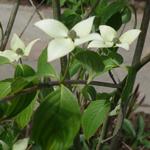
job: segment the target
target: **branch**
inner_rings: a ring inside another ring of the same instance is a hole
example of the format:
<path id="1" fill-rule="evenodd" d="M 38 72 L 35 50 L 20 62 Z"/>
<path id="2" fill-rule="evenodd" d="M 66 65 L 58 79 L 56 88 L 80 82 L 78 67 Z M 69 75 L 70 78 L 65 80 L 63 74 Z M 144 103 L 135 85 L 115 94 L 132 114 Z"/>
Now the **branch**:
<path id="1" fill-rule="evenodd" d="M 32 20 L 35 14 L 44 2 L 46 0 L 42 0 L 40 4 L 36 7 L 33 13 L 26 24 L 24 28 L 20 34 L 19 37 L 21 37 L 24 33 Z"/>
<path id="2" fill-rule="evenodd" d="M 126 111 L 127 107 L 126 107 L 129 102 L 130 101 L 123 101 L 126 97 L 130 98 L 130 94 L 132 93 L 133 87 L 135 81 L 136 75 L 138 70 L 135 70 L 136 65 L 140 63 L 140 61 L 144 45 L 146 36 L 149 23 L 150 17 L 150 1 L 148 0 L 146 2 L 146 3 L 142 20 L 141 27 L 141 31 L 142 31 L 138 39 L 135 52 L 134 55 L 131 68 L 131 73 L 129 74 L 128 75 L 126 79 L 131 76 L 131 79 L 133 76 L 132 83 L 130 83 L 131 81 L 129 80 L 123 80 L 122 84 L 124 85 L 123 82 L 125 81 L 125 84 L 130 86 L 129 88 L 122 86 L 122 95 L 127 94 L 122 101 L 124 104 L 122 104 L 124 108 L 123 107 L 123 111 L 120 111 L 118 116 L 117 123 L 116 128 L 115 126 L 114 132 L 118 131 L 117 132 L 117 134 L 112 140 L 110 150 L 119 149 L 119 146 L 122 135 L 121 129 L 122 127 L 122 122 L 124 119 L 126 115 Z M 118 117 L 122 115 L 122 117 L 120 118 Z"/>
<path id="3" fill-rule="evenodd" d="M 61 83 L 58 81 L 52 81 L 49 83 L 41 83 L 33 86 L 29 88 L 24 89 L 12 95 L 10 95 L 6 97 L 1 100 L 0 99 L 0 103 L 5 103 L 12 100 L 17 96 L 23 95 L 26 94 L 31 93 L 37 90 L 47 88 L 54 86 L 59 86 Z M 92 81 L 88 84 L 98 86 L 100 86 L 114 88 L 119 88 L 119 85 L 114 84 L 106 82 Z M 63 83 L 67 85 L 71 85 L 75 84 L 86 85 L 87 83 L 87 81 L 83 80 L 65 80 Z"/>
<path id="4" fill-rule="evenodd" d="M 60 0 L 52 0 L 52 1 L 53 15 L 54 19 L 60 20 L 61 13 L 60 6 Z"/>
<path id="5" fill-rule="evenodd" d="M 135 69 L 138 71 L 143 68 L 146 64 L 150 62 L 150 53 L 148 54 L 144 57 L 142 58 L 140 62 L 135 65 Z"/>
<path id="6" fill-rule="evenodd" d="M 141 33 L 138 39 L 135 52 L 134 55 L 132 63 L 133 66 L 139 63 L 141 58 L 142 53 L 144 45 L 147 32 L 149 24 L 150 18 L 150 0 L 148 0 L 146 1 L 146 5 L 145 7 L 143 16 L 141 26 L 141 28 L 140 28 L 142 32 Z"/>
<path id="7" fill-rule="evenodd" d="M 14 23 L 17 13 L 19 8 L 20 0 L 16 0 L 16 2 L 10 16 L 8 24 L 6 29 L 2 43 L 0 50 L 3 51 L 4 51 L 6 46 L 8 42 L 9 37 Z"/>
<path id="8" fill-rule="evenodd" d="M 37 8 L 32 0 L 29 0 L 30 3 L 35 10 L 35 11 L 38 15 L 41 20 L 44 19 L 44 18 L 38 10 L 38 6 Z M 43 1 L 39 4 L 41 5 L 44 1 Z"/>

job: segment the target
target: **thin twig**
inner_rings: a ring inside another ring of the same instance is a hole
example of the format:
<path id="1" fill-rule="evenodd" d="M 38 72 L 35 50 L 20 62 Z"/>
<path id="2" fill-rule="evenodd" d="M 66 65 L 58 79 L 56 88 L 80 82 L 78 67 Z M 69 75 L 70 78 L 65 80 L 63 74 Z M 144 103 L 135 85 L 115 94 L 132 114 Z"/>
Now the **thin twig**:
<path id="1" fill-rule="evenodd" d="M 20 34 L 19 37 L 21 37 L 24 33 L 32 20 L 34 16 L 37 11 L 37 9 L 39 9 L 44 2 L 46 0 L 43 0 L 36 8 L 31 16 L 28 21 L 24 28 Z"/>
<path id="2" fill-rule="evenodd" d="M 29 0 L 30 3 L 35 10 L 41 20 L 44 19 L 44 18 L 40 12 L 38 10 L 37 6 L 35 6 L 34 2 L 31 0 Z"/>
<path id="3" fill-rule="evenodd" d="M 140 28 L 142 32 L 141 33 L 138 39 L 136 47 L 136 51 L 135 51 L 132 63 L 133 66 L 139 63 L 141 58 L 142 53 L 145 41 L 145 40 L 147 33 L 148 28 L 150 19 L 150 0 L 147 0 L 146 2 L 146 6 L 144 10 L 143 18 L 141 24 L 141 28 Z"/>
<path id="4" fill-rule="evenodd" d="M 12 95 L 10 95 L 6 97 L 1 100 L 0 99 L 0 103 L 5 103 L 12 100 L 17 96 L 18 96 L 34 92 L 35 91 L 40 89 L 47 88 L 54 86 L 59 86 L 61 83 L 58 81 L 51 81 L 48 83 L 41 83 L 33 86 L 29 88 L 24 89 Z M 119 86 L 120 85 L 116 85 L 111 83 L 103 82 L 96 81 L 92 81 L 88 84 L 98 86 L 100 86 L 114 88 L 118 88 Z M 87 84 L 87 81 L 83 80 L 65 80 L 63 83 L 67 85 L 80 84 Z"/>
<path id="5" fill-rule="evenodd" d="M 128 150 L 132 150 L 131 146 L 130 148 L 129 145 L 127 145 L 123 140 L 122 143 Z"/>
<path id="6" fill-rule="evenodd" d="M 15 20 L 17 13 L 19 8 L 20 0 L 16 0 L 16 4 L 15 2 L 14 7 L 11 13 L 8 24 L 7 25 L 6 32 L 5 30 L 4 36 L 0 50 L 0 51 L 4 51 L 9 39 L 10 34 Z"/>
<path id="7" fill-rule="evenodd" d="M 110 77 L 114 83 L 115 84 L 117 84 L 117 81 L 116 81 L 114 76 L 112 72 L 111 73 L 111 69 L 108 73 Z"/>

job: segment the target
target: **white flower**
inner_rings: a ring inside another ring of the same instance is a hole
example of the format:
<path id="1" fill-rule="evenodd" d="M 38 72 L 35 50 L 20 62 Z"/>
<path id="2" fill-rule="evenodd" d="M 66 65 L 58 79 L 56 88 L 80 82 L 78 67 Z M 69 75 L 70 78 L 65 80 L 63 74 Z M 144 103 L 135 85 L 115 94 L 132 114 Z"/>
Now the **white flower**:
<path id="1" fill-rule="evenodd" d="M 123 48 L 127 50 L 129 50 L 129 45 L 137 38 L 141 31 L 137 29 L 133 29 L 126 32 L 119 37 L 118 38 L 117 32 L 111 27 L 106 25 L 103 25 L 99 26 L 99 28 L 101 36 L 101 37 L 98 38 L 89 43 L 88 47 L 91 48 L 107 48 L 115 46 L 115 47 L 119 47 Z"/>
<path id="2" fill-rule="evenodd" d="M 54 38 L 48 45 L 48 60 L 49 62 L 66 55 L 72 51 L 75 47 L 76 46 L 92 40 L 95 39 L 96 39 L 100 36 L 96 33 L 90 33 L 92 29 L 93 22 L 95 17 L 91 17 L 78 23 L 69 31 L 67 27 L 59 21 L 52 19 L 46 19 L 35 23 L 35 25 L 46 33 L 51 37 Z"/>
<path id="3" fill-rule="evenodd" d="M 11 50 L 6 50 L 1 52 L 0 50 L 0 56 L 7 58 L 10 62 L 18 61 L 20 57 L 21 58 L 23 56 L 28 56 L 31 50 L 31 49 L 35 43 L 36 41 L 37 43 L 38 39 L 34 40 L 31 42 L 26 46 L 25 45 L 23 41 L 19 38 L 17 34 L 14 34 L 10 43 L 10 46 Z"/>

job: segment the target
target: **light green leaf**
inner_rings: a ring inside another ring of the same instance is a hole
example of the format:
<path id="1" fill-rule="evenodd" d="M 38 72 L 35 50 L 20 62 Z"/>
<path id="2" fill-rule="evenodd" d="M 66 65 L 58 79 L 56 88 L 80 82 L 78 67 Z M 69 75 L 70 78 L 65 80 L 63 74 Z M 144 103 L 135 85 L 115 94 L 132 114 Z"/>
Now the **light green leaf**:
<path id="1" fill-rule="evenodd" d="M 96 130 L 103 124 L 103 122 L 107 116 L 110 109 L 110 103 L 105 100 L 95 100 L 97 101 L 92 101 L 85 111 L 84 111 L 82 119 L 82 125 L 84 134 L 86 138 L 87 139 L 88 139 L 95 134 Z"/>
<path id="2" fill-rule="evenodd" d="M 9 82 L 0 82 L 0 98 L 2 98 L 8 95 L 11 91 L 11 83 Z"/>
<path id="3" fill-rule="evenodd" d="M 44 49 L 39 58 L 38 63 L 37 69 L 38 67 L 37 72 L 37 74 L 41 76 L 48 76 L 56 78 L 57 76 L 57 75 L 53 67 L 50 63 L 47 62 L 47 49 Z"/>
<path id="4" fill-rule="evenodd" d="M 130 21 L 132 16 L 132 13 L 130 8 L 128 7 L 127 7 L 123 10 L 122 15 L 122 23 L 126 23 Z"/>
<path id="5" fill-rule="evenodd" d="M 10 62 L 9 59 L 5 58 L 7 57 L 0 56 L 0 65 L 7 64 L 11 63 Z"/>
<path id="6" fill-rule="evenodd" d="M 13 145 L 13 146 L 12 150 L 26 150 L 26 147 L 27 149 L 29 139 L 27 138 L 19 140 Z"/>
<path id="7" fill-rule="evenodd" d="M 77 100 L 74 96 L 66 87 L 62 86 L 50 94 L 40 106 L 35 114 L 34 118 L 33 119 L 32 138 L 35 142 L 37 144 L 41 145 L 44 150 L 59 150 L 68 149 L 73 143 L 73 141 L 80 127 L 80 109 Z M 43 118 L 42 120 L 41 122 L 41 118 Z"/>

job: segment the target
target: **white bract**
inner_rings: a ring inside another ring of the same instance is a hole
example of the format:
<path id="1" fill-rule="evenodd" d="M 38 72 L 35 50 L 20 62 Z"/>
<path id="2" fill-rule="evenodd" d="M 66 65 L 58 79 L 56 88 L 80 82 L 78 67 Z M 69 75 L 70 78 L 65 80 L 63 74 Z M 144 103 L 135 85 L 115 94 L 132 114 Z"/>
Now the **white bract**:
<path id="1" fill-rule="evenodd" d="M 36 26 L 46 33 L 51 37 L 54 38 L 48 45 L 48 60 L 49 62 L 57 59 L 66 55 L 72 51 L 75 47 L 76 46 L 98 38 L 99 36 L 99 34 L 95 33 L 90 33 L 92 29 L 93 22 L 95 17 L 91 17 L 78 23 L 69 31 L 67 27 L 64 24 L 57 20 L 51 19 L 46 19 L 35 23 L 35 27 Z"/>
<path id="2" fill-rule="evenodd" d="M 91 48 L 107 48 L 115 46 L 113 47 L 119 47 L 123 48 L 127 50 L 129 50 L 129 47 L 132 42 L 137 38 L 141 31 L 137 29 L 128 30 L 128 31 L 123 34 L 119 37 L 118 37 L 117 33 L 112 27 L 105 25 L 100 25 L 99 28 L 101 36 L 95 40 L 93 40 L 93 41 L 89 43 L 88 47 Z"/>
<path id="3" fill-rule="evenodd" d="M 35 43 L 36 41 L 37 43 L 38 39 L 34 40 L 31 42 L 26 46 L 25 45 L 23 41 L 19 38 L 17 34 L 14 34 L 10 43 L 10 50 L 6 50 L 1 52 L 0 50 L 0 56 L 7 58 L 10 62 L 18 61 L 20 58 L 24 56 L 28 56 L 30 53 L 31 49 Z"/>

